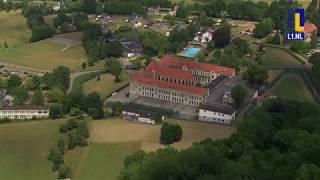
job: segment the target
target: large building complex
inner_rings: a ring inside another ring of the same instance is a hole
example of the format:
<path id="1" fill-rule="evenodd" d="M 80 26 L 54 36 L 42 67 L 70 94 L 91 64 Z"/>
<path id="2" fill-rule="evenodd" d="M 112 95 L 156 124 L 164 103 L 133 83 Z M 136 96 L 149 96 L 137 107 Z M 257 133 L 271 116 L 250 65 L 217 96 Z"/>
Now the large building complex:
<path id="1" fill-rule="evenodd" d="M 130 96 L 138 96 L 151 97 L 151 98 L 179 103 L 187 105 L 198 106 L 206 101 L 206 98 L 209 94 L 209 90 L 208 86 L 210 83 L 221 75 L 230 77 L 235 75 L 235 69 L 221 66 L 204 63 L 184 61 L 175 59 L 170 55 L 166 55 L 159 60 L 154 60 L 146 67 L 144 71 L 135 72 L 131 77 L 130 82 Z"/>

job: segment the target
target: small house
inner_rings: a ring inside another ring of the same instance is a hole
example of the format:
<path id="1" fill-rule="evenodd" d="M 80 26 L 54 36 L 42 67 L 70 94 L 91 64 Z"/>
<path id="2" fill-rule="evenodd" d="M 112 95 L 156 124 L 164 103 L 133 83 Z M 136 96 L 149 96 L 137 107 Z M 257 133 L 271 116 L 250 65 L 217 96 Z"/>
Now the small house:
<path id="1" fill-rule="evenodd" d="M 215 32 L 217 29 L 208 28 L 204 30 L 197 33 L 196 34 L 194 38 L 194 41 L 197 41 L 203 43 L 207 43 L 213 39 L 213 36 Z"/>
<path id="2" fill-rule="evenodd" d="M 235 109 L 231 106 L 224 104 L 214 103 L 216 104 L 205 103 L 207 104 L 200 105 L 199 110 L 199 119 L 200 121 L 213 122 L 217 123 L 230 125 L 235 118 L 236 114 L 236 113 Z"/>

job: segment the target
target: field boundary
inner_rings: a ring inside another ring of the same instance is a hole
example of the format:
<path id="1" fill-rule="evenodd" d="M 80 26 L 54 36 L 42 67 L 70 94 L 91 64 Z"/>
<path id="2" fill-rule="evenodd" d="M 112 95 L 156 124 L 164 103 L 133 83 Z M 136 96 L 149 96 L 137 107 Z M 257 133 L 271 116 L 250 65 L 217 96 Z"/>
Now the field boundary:
<path id="1" fill-rule="evenodd" d="M 305 65 L 306 64 L 306 60 L 302 57 L 296 53 L 287 48 L 283 46 L 276 45 L 268 43 L 252 42 L 258 45 L 264 46 L 267 47 L 275 48 L 283 50 L 293 56 L 294 58 L 295 59 L 301 64 Z"/>

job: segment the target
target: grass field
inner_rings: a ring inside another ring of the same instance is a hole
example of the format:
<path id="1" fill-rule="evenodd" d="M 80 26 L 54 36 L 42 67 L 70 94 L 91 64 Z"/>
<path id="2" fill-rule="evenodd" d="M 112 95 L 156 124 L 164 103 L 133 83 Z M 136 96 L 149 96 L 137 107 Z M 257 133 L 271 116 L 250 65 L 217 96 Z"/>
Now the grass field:
<path id="1" fill-rule="evenodd" d="M 51 163 L 47 159 L 47 155 L 51 147 L 56 143 L 59 136 L 58 128 L 60 124 L 64 122 L 60 120 L 53 121 L 52 119 L 47 121 L 42 121 L 22 123 L 8 124 L 4 124 L 0 125 L 0 141 L 1 145 L 0 150 L 0 179 L 15 180 L 19 180 L 23 179 L 28 180 L 46 180 L 55 179 L 54 175 L 51 171 Z"/>
<path id="2" fill-rule="evenodd" d="M 115 77 L 110 74 L 106 74 L 100 75 L 100 81 L 97 80 L 97 78 L 94 78 L 88 81 L 83 84 L 83 89 L 85 93 L 85 94 L 89 94 L 93 92 L 95 92 L 99 93 L 102 99 L 106 98 L 108 96 L 113 92 L 124 86 L 128 83 L 128 75 L 124 73 L 123 74 L 121 78 L 123 82 L 115 83 L 114 80 Z"/>
<path id="3" fill-rule="evenodd" d="M 1 11 L 0 14 L 0 27 L 1 25 L 0 32 L 0 44 L 2 48 L 5 40 L 7 42 L 9 46 L 15 46 L 15 47 L 28 42 L 30 37 L 31 37 L 31 32 L 26 23 L 26 19 L 22 16 L 20 11 L 12 11 L 8 13 Z"/>
<path id="4" fill-rule="evenodd" d="M 162 147 L 159 143 L 160 131 L 160 125 L 153 125 L 139 124 L 117 119 L 118 120 L 93 121 L 91 125 L 91 142 L 97 143 L 101 143 L 130 142 L 142 142 L 141 149 L 148 151 L 152 151 Z M 229 137 L 236 129 L 232 127 L 223 126 L 214 124 L 201 123 L 197 122 L 172 120 L 168 120 L 169 122 L 176 123 L 180 124 L 183 130 L 183 134 L 182 141 L 173 144 L 172 146 L 178 149 L 183 149 L 191 146 L 193 142 L 199 141 L 204 139 L 210 137 L 214 139 L 219 139 Z"/>
<path id="5" fill-rule="evenodd" d="M 274 66 L 277 65 L 291 65 L 300 64 L 294 57 L 285 51 L 280 49 L 268 47 L 267 46 L 265 54 L 261 57 L 261 63 L 264 65 Z"/>
<path id="6" fill-rule="evenodd" d="M 74 173 L 73 179 L 78 180 L 100 180 L 104 179 L 109 180 L 116 180 L 120 172 L 123 167 L 123 162 L 126 156 L 138 151 L 140 147 L 140 143 L 134 142 L 128 142 L 124 143 L 119 143 L 97 144 L 92 144 L 81 152 L 71 153 L 67 154 L 66 162 L 68 163 L 71 160 L 72 165 Z M 77 159 L 77 163 L 75 163 L 74 159 Z"/>
<path id="7" fill-rule="evenodd" d="M 110 180 L 116 180 L 123 166 L 123 161 L 127 155 L 129 155 L 141 149 L 147 151 L 154 151 L 165 146 L 159 144 L 160 129 L 161 125 L 151 125 L 134 123 L 118 119 L 109 119 L 111 120 L 91 121 L 90 126 L 90 130 L 91 134 L 90 139 L 90 144 L 87 148 L 76 149 L 67 153 L 65 157 L 67 163 L 73 170 L 75 180 L 99 180 L 103 179 Z M 183 129 L 183 134 L 182 141 L 174 144 L 172 146 L 178 149 L 184 149 L 191 146 L 193 142 L 197 142 L 208 137 L 215 139 L 219 139 L 228 137 L 237 130 L 233 127 L 229 127 L 211 124 L 187 121 L 167 120 L 171 122 L 180 124 Z"/>
<path id="8" fill-rule="evenodd" d="M 25 44 L 22 44 L 16 47 L 11 47 L 10 44 L 8 49 L 0 51 L 0 61 L 7 63 L 15 64 L 20 65 L 27 66 L 35 68 L 47 70 L 51 70 L 58 66 L 64 65 L 68 67 L 72 70 L 80 70 L 82 62 L 86 62 L 86 55 L 82 45 L 78 43 L 81 41 L 82 33 L 70 33 L 56 36 L 55 37 L 37 42 Z M 69 44 L 75 44 L 72 46 L 68 47 Z"/>
<path id="9" fill-rule="evenodd" d="M 276 79 L 279 75 L 282 75 L 280 74 L 284 71 L 282 70 L 268 70 L 268 77 L 267 82 L 270 83 Z"/>
<path id="10" fill-rule="evenodd" d="M 273 95 L 285 98 L 305 101 L 314 102 L 314 98 L 304 82 L 301 76 L 297 74 L 289 73 L 290 74 L 285 74 L 275 85 L 272 89 L 272 93 Z"/>

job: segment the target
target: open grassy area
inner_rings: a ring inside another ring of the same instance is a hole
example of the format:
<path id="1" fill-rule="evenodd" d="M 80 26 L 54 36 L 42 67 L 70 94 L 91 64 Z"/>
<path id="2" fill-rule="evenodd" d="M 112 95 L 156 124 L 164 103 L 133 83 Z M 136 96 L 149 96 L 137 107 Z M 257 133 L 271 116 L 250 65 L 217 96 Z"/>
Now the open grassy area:
<path id="1" fill-rule="evenodd" d="M 98 143 L 104 143 L 127 142 L 142 142 L 142 149 L 148 151 L 153 151 L 164 146 L 159 144 L 160 131 L 161 125 L 150 125 L 134 123 L 123 120 L 117 119 L 113 119 L 115 120 L 97 121 L 92 122 L 91 127 L 91 142 Z M 178 149 L 183 149 L 191 146 L 193 142 L 196 142 L 204 139 L 208 137 L 215 139 L 219 139 L 229 137 L 237 129 L 230 127 L 220 125 L 204 123 L 187 121 L 177 120 L 168 120 L 169 122 L 176 123 L 180 124 L 183 130 L 183 136 L 181 141 L 172 145 L 174 147 Z"/>
<path id="2" fill-rule="evenodd" d="M 307 87 L 301 76 L 298 74 L 288 73 L 290 74 L 285 74 L 275 85 L 272 89 L 272 93 L 273 95 L 285 98 L 298 100 L 314 102 L 314 98 L 313 96 Z"/>
<path id="3" fill-rule="evenodd" d="M 114 80 L 115 77 L 113 75 L 109 74 L 104 74 L 100 75 L 100 79 L 98 82 L 97 78 L 94 78 L 88 81 L 83 84 L 83 89 L 85 93 L 85 94 L 89 94 L 93 92 L 95 92 L 99 93 L 102 99 L 106 98 L 108 96 L 113 92 L 124 86 L 128 83 L 128 76 L 126 73 L 122 73 L 124 74 L 121 76 L 122 81 L 118 83 L 115 83 Z"/>
<path id="4" fill-rule="evenodd" d="M 47 70 L 51 70 L 58 66 L 64 65 L 68 67 L 72 70 L 80 70 L 82 62 L 86 62 L 86 55 L 84 49 L 81 44 L 82 33 L 67 33 L 69 34 L 58 35 L 52 38 L 32 43 L 22 44 L 13 48 L 9 43 L 9 48 L 0 50 L 0 61 L 2 62 L 20 65 L 27 66 L 35 68 Z"/>
<path id="5" fill-rule="evenodd" d="M 278 76 L 280 76 L 283 71 L 284 70 L 268 70 L 268 77 L 267 82 L 270 83 L 274 81 Z"/>
<path id="6" fill-rule="evenodd" d="M 0 179 L 15 180 L 19 180 L 23 179 L 28 180 L 46 180 L 55 179 L 54 175 L 51 171 L 51 163 L 46 159 L 50 148 L 56 143 L 59 137 L 59 125 L 65 121 L 59 120 L 48 120 L 46 121 L 28 122 L 24 123 L 4 124 L 0 125 L 0 145 L 1 143 L 0 152 Z"/>
<path id="7" fill-rule="evenodd" d="M 123 167 L 123 162 L 126 156 L 132 154 L 137 151 L 138 151 L 140 147 L 140 143 L 134 142 L 128 142 L 124 143 L 118 143 L 96 144 L 92 144 L 80 152 L 71 152 L 66 155 L 66 162 L 71 161 L 71 166 L 74 172 L 74 176 L 73 179 L 78 180 L 100 180 L 104 179 L 109 180 L 116 180 L 119 174 Z M 78 149 L 74 151 L 79 151 Z M 77 161 L 73 160 L 77 159 Z"/>
<path id="8" fill-rule="evenodd" d="M 27 27 L 26 20 L 23 16 L 22 16 L 20 11 L 10 11 L 9 13 L 2 11 L 0 13 L 0 44 L 3 49 L 3 44 L 6 40 L 9 46 L 15 46 L 15 47 L 28 42 L 30 37 L 31 37 L 31 30 Z"/>
<path id="9" fill-rule="evenodd" d="M 160 129 L 160 125 L 139 124 L 119 119 L 108 119 L 110 120 L 91 121 L 90 126 L 90 143 L 88 147 L 73 150 L 68 152 L 65 157 L 66 162 L 73 170 L 75 180 L 99 180 L 103 179 L 112 180 L 116 180 L 123 166 L 123 161 L 127 155 L 129 155 L 141 149 L 147 151 L 154 151 L 165 146 L 159 144 Z M 187 121 L 167 120 L 173 123 L 177 123 L 181 125 L 183 129 L 183 134 L 182 141 L 174 144 L 172 146 L 178 149 L 184 149 L 191 146 L 193 142 L 197 142 L 208 137 L 215 139 L 227 138 L 237 130 L 233 127 L 230 127 L 213 124 Z"/>
<path id="10" fill-rule="evenodd" d="M 274 66 L 279 65 L 290 65 L 301 64 L 294 57 L 285 51 L 281 49 L 276 48 L 266 47 L 266 51 L 264 55 L 261 58 L 261 63 L 264 65 Z"/>

